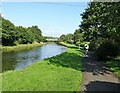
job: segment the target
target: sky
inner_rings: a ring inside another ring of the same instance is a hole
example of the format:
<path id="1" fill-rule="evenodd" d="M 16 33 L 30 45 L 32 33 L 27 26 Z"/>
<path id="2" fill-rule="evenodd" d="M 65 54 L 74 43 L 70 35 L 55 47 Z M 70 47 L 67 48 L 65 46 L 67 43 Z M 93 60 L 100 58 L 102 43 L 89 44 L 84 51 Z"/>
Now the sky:
<path id="1" fill-rule="evenodd" d="M 45 36 L 49 36 L 58 37 L 63 34 L 74 33 L 75 30 L 79 28 L 80 22 L 82 20 L 80 15 L 83 11 L 84 13 L 84 9 L 87 8 L 87 4 L 88 2 L 54 2 L 35 2 L 3 2 L 2 5 L 2 13 L 4 18 L 9 20 L 17 26 L 22 26 L 26 27 L 34 25 L 37 25 L 42 31 L 42 35 Z"/>

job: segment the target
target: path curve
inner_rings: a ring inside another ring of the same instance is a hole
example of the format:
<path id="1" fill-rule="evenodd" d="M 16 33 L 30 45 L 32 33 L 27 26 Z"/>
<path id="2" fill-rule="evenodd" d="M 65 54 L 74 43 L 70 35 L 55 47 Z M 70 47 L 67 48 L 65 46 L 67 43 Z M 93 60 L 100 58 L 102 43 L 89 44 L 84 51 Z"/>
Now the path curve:
<path id="1" fill-rule="evenodd" d="M 109 69 L 108 67 L 101 65 L 101 63 L 97 61 L 96 61 L 95 57 L 94 57 L 92 52 L 88 52 L 88 55 L 83 55 L 82 60 L 82 65 L 83 81 L 81 87 L 81 89 L 80 90 L 85 92 L 87 93 L 91 91 L 115 91 L 120 93 L 120 83 L 118 83 L 118 78 L 113 75 L 113 74 Z"/>

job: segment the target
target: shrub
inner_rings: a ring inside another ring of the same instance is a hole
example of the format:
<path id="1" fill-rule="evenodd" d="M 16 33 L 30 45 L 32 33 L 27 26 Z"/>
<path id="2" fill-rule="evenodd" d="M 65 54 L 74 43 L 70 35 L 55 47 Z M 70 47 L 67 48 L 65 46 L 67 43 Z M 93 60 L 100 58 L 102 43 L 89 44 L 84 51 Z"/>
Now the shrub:
<path id="1" fill-rule="evenodd" d="M 83 48 L 86 43 L 85 42 L 81 42 L 80 44 L 81 48 L 82 46 Z"/>
<path id="2" fill-rule="evenodd" d="M 96 42 L 90 42 L 89 47 L 90 52 L 91 51 L 95 51 L 97 49 L 98 45 Z"/>
<path id="3" fill-rule="evenodd" d="M 119 50 L 120 52 L 119 45 L 117 43 L 112 40 L 106 40 L 101 44 L 100 45 L 95 52 L 95 53 L 97 56 L 99 60 L 108 60 L 113 58 L 119 55 Z"/>
<path id="4" fill-rule="evenodd" d="M 80 44 L 81 47 L 84 47 L 86 43 L 87 44 L 89 42 L 80 42 L 78 45 Z"/>

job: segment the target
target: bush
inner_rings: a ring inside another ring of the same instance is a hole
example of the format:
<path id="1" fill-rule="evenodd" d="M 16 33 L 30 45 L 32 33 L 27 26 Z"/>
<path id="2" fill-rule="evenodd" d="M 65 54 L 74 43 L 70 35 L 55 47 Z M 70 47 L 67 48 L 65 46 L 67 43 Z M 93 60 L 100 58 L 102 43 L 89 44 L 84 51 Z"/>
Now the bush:
<path id="1" fill-rule="evenodd" d="M 90 51 L 95 51 L 97 49 L 98 45 L 97 43 L 92 41 L 91 43 L 90 41 L 89 48 Z"/>
<path id="2" fill-rule="evenodd" d="M 85 42 L 81 42 L 80 45 L 81 47 L 85 47 L 83 46 L 87 43 Z"/>
<path id="3" fill-rule="evenodd" d="M 119 55 L 119 50 L 120 52 L 119 45 L 117 43 L 112 40 L 105 40 L 98 48 L 95 52 L 95 53 L 97 56 L 99 60 L 108 60 L 113 58 Z"/>
<path id="4" fill-rule="evenodd" d="M 83 46 L 89 42 L 77 42 L 76 46 L 77 45 L 78 47 L 80 43 L 80 47 L 85 47 Z"/>

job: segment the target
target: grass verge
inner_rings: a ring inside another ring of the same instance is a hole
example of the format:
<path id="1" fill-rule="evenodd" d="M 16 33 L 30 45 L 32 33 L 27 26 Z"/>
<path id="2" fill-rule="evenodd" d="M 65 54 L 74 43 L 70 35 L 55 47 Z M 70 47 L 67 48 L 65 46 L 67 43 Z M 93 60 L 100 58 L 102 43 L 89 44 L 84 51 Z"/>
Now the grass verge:
<path id="1" fill-rule="evenodd" d="M 76 45 L 72 44 L 70 44 L 62 42 L 58 42 L 58 44 L 65 46 L 69 48 L 78 48 Z"/>
<path id="2" fill-rule="evenodd" d="M 20 44 L 16 46 L 4 46 L 0 47 L 0 50 L 1 48 L 3 52 L 9 52 L 14 51 L 18 51 L 30 49 L 36 46 L 40 46 L 44 44 L 45 43 L 35 43 L 31 44 Z"/>
<path id="3" fill-rule="evenodd" d="M 39 62 L 34 63 L 30 66 L 23 69 L 14 71 L 10 71 L 3 73 L 0 74 L 0 76 L 2 76 L 3 91 L 80 91 L 80 85 L 82 80 L 81 63 L 81 57 L 82 53 L 79 49 L 75 48 L 68 48 L 67 51 L 59 55 L 49 58 L 43 60 Z"/>
<path id="4" fill-rule="evenodd" d="M 104 63 L 112 70 L 110 71 L 114 71 L 113 72 L 116 76 L 120 78 L 120 56 L 114 59 L 106 62 Z"/>

